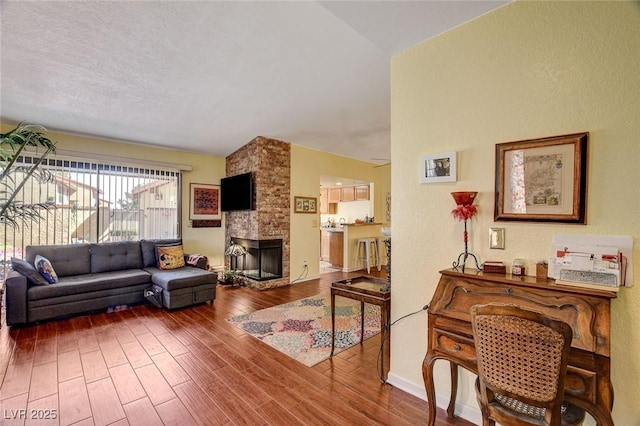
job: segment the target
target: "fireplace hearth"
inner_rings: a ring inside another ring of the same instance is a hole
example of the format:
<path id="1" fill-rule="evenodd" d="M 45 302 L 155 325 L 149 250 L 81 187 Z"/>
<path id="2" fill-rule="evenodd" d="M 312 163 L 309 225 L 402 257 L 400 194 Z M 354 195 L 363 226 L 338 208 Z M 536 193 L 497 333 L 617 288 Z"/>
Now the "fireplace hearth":
<path id="1" fill-rule="evenodd" d="M 278 239 L 256 240 L 232 237 L 231 240 L 243 247 L 247 252 L 245 256 L 232 257 L 230 260 L 230 269 L 239 272 L 247 278 L 258 281 L 263 281 L 282 278 L 283 264 L 283 246 L 282 239 Z"/>

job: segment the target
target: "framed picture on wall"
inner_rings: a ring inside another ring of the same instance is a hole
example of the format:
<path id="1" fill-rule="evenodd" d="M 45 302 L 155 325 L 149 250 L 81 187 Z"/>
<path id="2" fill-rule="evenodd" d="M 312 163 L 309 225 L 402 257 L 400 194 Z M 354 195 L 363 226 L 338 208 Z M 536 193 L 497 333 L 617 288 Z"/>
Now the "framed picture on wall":
<path id="1" fill-rule="evenodd" d="M 586 224 L 587 164 L 587 152 L 588 132 L 496 144 L 495 206 L 494 217 L 495 221 L 529 221 Z"/>
<path id="2" fill-rule="evenodd" d="M 317 213 L 317 197 L 312 197 L 294 196 L 294 213 Z"/>
<path id="3" fill-rule="evenodd" d="M 456 152 L 443 152 L 445 153 L 433 154 L 428 154 L 420 156 L 420 183 L 456 182 L 457 175 Z"/>
<path id="4" fill-rule="evenodd" d="M 192 183 L 190 185 L 190 199 L 189 220 L 212 220 L 221 219 L 220 198 L 220 185 Z"/>

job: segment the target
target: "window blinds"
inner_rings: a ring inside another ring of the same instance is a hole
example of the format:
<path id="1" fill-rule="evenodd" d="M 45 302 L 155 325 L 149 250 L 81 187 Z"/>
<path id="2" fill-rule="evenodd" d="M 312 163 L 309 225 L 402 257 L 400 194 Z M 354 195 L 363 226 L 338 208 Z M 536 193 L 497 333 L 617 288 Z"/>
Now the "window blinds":
<path id="1" fill-rule="evenodd" d="M 51 173 L 46 183 L 31 177 L 16 199 L 25 204 L 44 204 L 40 209 L 42 220 L 22 224 L 16 228 L 6 225 L 0 227 L 0 259 L 6 266 L 12 256 L 22 258 L 26 246 L 31 245 L 121 241 L 157 238 L 175 238 L 180 236 L 181 176 L 180 171 L 150 166 L 135 166 L 119 164 L 109 164 L 103 161 L 88 161 L 51 155 L 41 166 Z M 25 165 L 35 162 L 36 158 L 25 156 L 19 160 Z M 19 171 L 12 177 L 19 183 L 22 177 Z"/>

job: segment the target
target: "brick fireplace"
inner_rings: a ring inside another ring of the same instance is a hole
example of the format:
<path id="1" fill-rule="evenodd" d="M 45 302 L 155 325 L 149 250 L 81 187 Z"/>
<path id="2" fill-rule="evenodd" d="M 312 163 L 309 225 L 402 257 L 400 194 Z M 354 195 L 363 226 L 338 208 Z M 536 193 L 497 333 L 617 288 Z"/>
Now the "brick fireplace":
<path id="1" fill-rule="evenodd" d="M 285 142 L 259 136 L 226 158 L 226 175 L 230 176 L 248 172 L 252 173 L 254 181 L 254 210 L 225 212 L 225 247 L 229 246 L 232 240 L 241 245 L 249 252 L 249 256 L 238 260 L 242 264 L 226 266 L 241 266 L 250 262 L 252 267 L 246 277 L 247 284 L 256 289 L 265 289 L 288 285 L 290 280 L 290 144 Z M 280 239 L 281 253 L 279 261 L 271 244 Z M 261 273 L 253 273 L 256 267 L 262 267 Z M 279 265 L 281 274 L 276 273 Z"/>

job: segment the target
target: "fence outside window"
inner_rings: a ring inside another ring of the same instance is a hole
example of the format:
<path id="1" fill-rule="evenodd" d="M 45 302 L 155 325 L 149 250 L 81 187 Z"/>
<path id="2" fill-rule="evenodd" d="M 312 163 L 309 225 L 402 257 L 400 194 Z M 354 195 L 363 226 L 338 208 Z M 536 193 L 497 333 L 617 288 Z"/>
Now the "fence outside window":
<path id="1" fill-rule="evenodd" d="M 46 167 L 53 175 L 49 182 L 41 183 L 34 179 L 30 179 L 16 198 L 25 204 L 44 203 L 50 207 L 41 209 L 42 220 L 21 224 L 16 228 L 6 225 L 0 227 L 0 279 L 4 278 L 12 257 L 23 258 L 26 245 L 68 244 L 133 240 L 157 238 L 175 238 L 180 236 L 181 174 L 177 170 L 109 164 L 97 162 L 68 159 L 53 156 L 44 161 L 42 167 Z M 36 159 L 26 156 L 19 159 L 28 165 Z M 13 178 L 20 182 L 21 176 L 17 175 Z"/>

